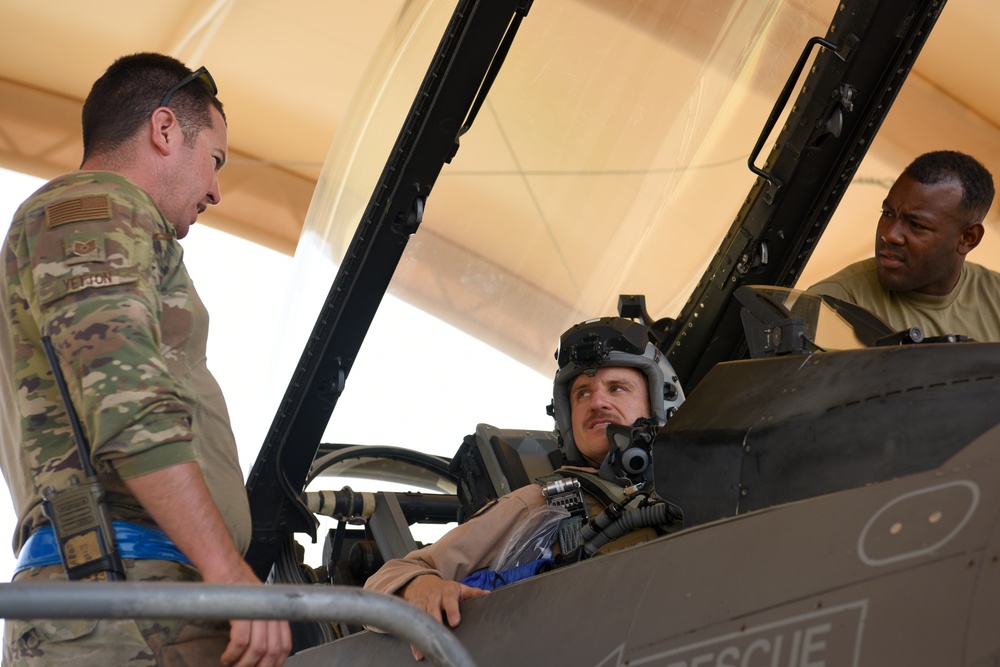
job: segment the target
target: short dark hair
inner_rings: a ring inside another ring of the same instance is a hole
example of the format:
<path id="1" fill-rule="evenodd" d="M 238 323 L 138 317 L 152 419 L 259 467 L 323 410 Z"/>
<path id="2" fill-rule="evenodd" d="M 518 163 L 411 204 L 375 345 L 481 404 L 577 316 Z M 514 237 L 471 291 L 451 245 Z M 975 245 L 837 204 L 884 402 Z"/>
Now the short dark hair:
<path id="1" fill-rule="evenodd" d="M 921 184 L 934 184 L 954 179 L 958 180 L 963 190 L 961 206 L 968 219 L 966 224 L 973 222 L 981 222 L 985 217 L 993 201 L 995 192 L 992 175 L 980 162 L 968 155 L 955 151 L 936 151 L 923 154 L 915 159 L 905 170 L 906 174 Z"/>
<path id="2" fill-rule="evenodd" d="M 84 162 L 94 154 L 105 154 L 118 148 L 131 139 L 159 105 L 166 91 L 192 73 L 184 64 L 172 57 L 156 53 L 138 53 L 118 58 L 93 85 L 83 107 L 82 118 Z M 185 142 L 192 140 L 201 131 L 212 126 L 210 106 L 214 106 L 225 120 L 222 104 L 208 87 L 198 79 L 176 91 L 168 104 L 177 117 L 182 130 Z"/>

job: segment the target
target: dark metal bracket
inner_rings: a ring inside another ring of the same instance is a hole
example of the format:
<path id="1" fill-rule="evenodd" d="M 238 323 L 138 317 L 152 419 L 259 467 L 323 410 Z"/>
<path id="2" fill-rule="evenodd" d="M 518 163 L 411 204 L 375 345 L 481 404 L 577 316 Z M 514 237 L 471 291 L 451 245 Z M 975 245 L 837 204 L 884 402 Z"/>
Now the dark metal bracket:
<path id="1" fill-rule="evenodd" d="M 315 533 L 315 520 L 301 499 L 307 476 L 325 430 L 357 354 L 410 236 L 418 231 L 427 198 L 444 164 L 454 156 L 459 134 L 468 130 L 530 3 L 526 0 L 460 0 L 423 80 L 327 297 L 247 482 L 254 531 L 246 559 L 260 578 L 266 579 L 284 541 L 293 532 Z"/>

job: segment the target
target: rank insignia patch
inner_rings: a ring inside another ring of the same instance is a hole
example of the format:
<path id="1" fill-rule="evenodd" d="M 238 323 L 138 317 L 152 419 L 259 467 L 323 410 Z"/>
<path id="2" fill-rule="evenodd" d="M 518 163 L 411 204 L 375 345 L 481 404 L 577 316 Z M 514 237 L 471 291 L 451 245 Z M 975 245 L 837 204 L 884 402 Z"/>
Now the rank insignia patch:
<path id="1" fill-rule="evenodd" d="M 73 241 L 73 254 L 81 256 L 91 254 L 97 247 L 96 239 L 91 239 L 88 241 Z"/>
<path id="2" fill-rule="evenodd" d="M 86 236 L 79 235 L 65 239 L 64 253 L 66 258 L 64 262 L 68 265 L 97 262 L 105 262 L 106 256 L 104 238 L 100 236 Z"/>

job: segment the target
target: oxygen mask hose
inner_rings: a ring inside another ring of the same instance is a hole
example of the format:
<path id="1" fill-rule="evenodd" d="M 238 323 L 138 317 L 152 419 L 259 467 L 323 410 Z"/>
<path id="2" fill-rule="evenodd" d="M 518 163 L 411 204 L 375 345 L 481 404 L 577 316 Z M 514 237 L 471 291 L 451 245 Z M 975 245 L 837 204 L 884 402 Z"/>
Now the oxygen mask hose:
<path id="1" fill-rule="evenodd" d="M 582 546 L 584 559 L 594 555 L 598 550 L 611 541 L 640 528 L 651 527 L 669 526 L 674 524 L 676 520 L 676 514 L 669 503 L 663 502 L 627 511 L 610 525 L 590 540 L 585 541 Z"/>

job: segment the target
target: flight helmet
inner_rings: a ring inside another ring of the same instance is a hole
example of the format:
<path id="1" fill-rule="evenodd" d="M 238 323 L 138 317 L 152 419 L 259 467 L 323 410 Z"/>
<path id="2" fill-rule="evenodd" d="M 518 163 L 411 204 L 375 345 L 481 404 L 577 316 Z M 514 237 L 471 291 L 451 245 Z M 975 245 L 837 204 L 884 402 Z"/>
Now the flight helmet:
<path id="1" fill-rule="evenodd" d="M 606 317 L 584 321 L 572 327 L 562 334 L 556 356 L 558 367 L 554 380 L 552 402 L 549 413 L 554 417 L 561 447 L 568 463 L 580 464 L 585 462 L 574 441 L 571 419 L 569 391 L 574 380 L 583 373 L 594 374 L 599 367 L 607 366 L 635 368 L 643 372 L 647 380 L 651 417 L 661 426 L 683 401 L 684 396 L 675 372 L 663 353 L 650 342 L 648 329 L 636 321 L 618 317 Z"/>

